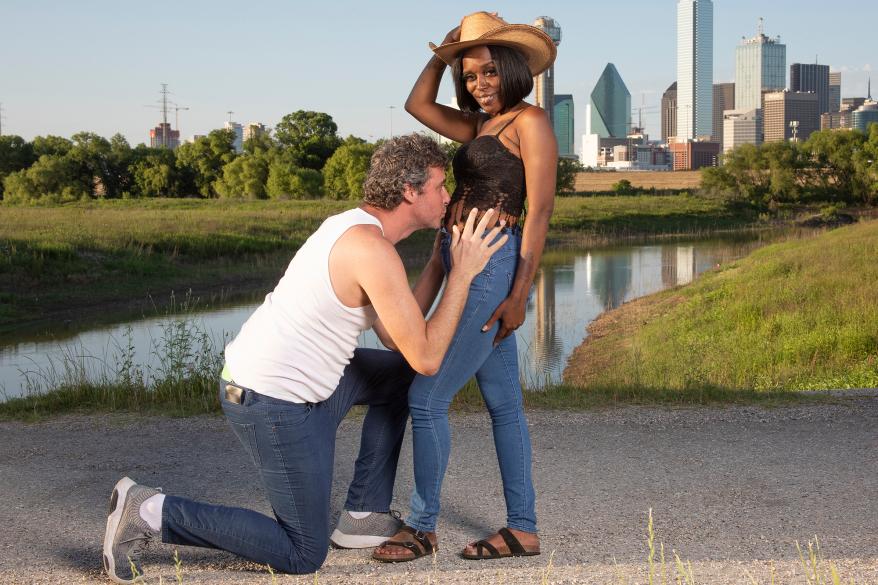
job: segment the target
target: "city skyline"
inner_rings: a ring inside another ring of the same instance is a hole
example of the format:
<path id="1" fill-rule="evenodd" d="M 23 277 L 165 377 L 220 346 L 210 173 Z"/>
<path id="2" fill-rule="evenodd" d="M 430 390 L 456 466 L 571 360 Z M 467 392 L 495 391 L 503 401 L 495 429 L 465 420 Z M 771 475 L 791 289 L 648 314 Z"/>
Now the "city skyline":
<path id="1" fill-rule="evenodd" d="M 334 117 L 342 136 L 352 134 L 373 140 L 388 136 L 391 122 L 395 133 L 424 129 L 401 108 L 409 89 L 430 54 L 426 42 L 438 42 L 463 14 L 488 7 L 465 1 L 415 7 L 392 1 L 376 2 L 367 15 L 352 17 L 350 1 L 318 6 L 292 6 L 274 1 L 239 7 L 230 3 L 188 3 L 182 6 L 162 1 L 146 6 L 127 6 L 123 12 L 110 2 L 96 1 L 84 6 L 64 3 L 9 1 L 0 8 L 12 57 L 0 63 L 0 102 L 3 108 L 3 133 L 26 137 L 50 134 L 68 136 L 86 129 L 108 137 L 119 131 L 133 144 L 149 141 L 148 131 L 162 121 L 156 110 L 145 107 L 159 99 L 160 83 L 168 83 L 172 101 L 191 109 L 180 113 L 181 139 L 222 127 L 232 110 L 235 122 L 275 124 L 283 115 L 299 109 L 325 111 Z M 561 2 L 530 3 L 511 2 L 495 8 L 510 22 L 530 23 L 541 14 L 555 19 L 565 32 L 556 65 L 555 92 L 574 95 L 577 146 L 585 128 L 584 115 L 590 91 L 607 62 L 614 61 L 631 92 L 633 109 L 641 108 L 646 131 L 654 138 L 660 137 L 659 101 L 663 92 L 675 79 L 675 2 L 630 2 L 627 9 L 603 5 L 583 7 Z M 751 36 L 759 17 L 764 17 L 772 36 L 780 35 L 788 48 L 787 63 L 823 63 L 842 73 L 842 97 L 863 97 L 875 57 L 867 48 L 869 15 L 878 15 L 878 10 L 847 0 L 838 1 L 832 11 L 856 11 L 861 17 L 847 21 L 843 30 L 826 27 L 818 3 L 780 0 L 768 6 L 749 0 L 714 0 L 714 82 L 735 81 L 735 48 L 742 37 Z M 440 89 L 439 100 L 445 104 L 453 93 L 447 76 Z M 641 23 L 645 23 L 634 37 L 622 33 Z M 156 43 L 156 30 L 169 42 Z M 820 29 L 819 37 L 807 32 Z"/>

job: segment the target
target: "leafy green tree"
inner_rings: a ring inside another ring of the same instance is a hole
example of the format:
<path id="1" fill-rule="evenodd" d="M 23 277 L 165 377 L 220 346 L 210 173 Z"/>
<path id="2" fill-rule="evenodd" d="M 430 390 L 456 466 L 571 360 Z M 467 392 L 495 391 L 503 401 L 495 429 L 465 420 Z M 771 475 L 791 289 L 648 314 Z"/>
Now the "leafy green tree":
<path id="1" fill-rule="evenodd" d="M 779 203 L 800 201 L 805 193 L 803 189 L 803 174 L 806 157 L 803 157 L 801 149 L 797 143 L 782 141 L 762 144 L 761 154 L 769 169 L 769 208 Z"/>
<path id="2" fill-rule="evenodd" d="M 268 132 L 264 132 L 253 136 L 243 143 L 243 149 L 246 154 L 266 154 L 273 153 L 278 147 L 276 141 L 270 136 Z"/>
<path id="3" fill-rule="evenodd" d="M 746 203 L 763 209 L 767 204 L 770 185 L 770 179 L 767 162 L 763 156 L 760 148 L 751 144 L 744 144 L 723 155 L 723 166 L 715 169 L 706 169 L 702 171 L 702 189 L 707 192 L 724 197 L 731 202 Z"/>
<path id="4" fill-rule="evenodd" d="M 180 172 L 176 165 L 176 158 L 171 150 L 160 148 L 150 148 L 148 153 L 138 157 L 137 161 L 132 164 L 131 171 L 133 188 L 135 196 L 150 197 L 171 197 L 179 195 Z"/>
<path id="5" fill-rule="evenodd" d="M 574 159 L 559 157 L 557 162 L 556 183 L 556 191 L 560 193 L 573 193 L 575 189 L 575 183 L 577 174 L 585 169 L 578 160 Z"/>
<path id="6" fill-rule="evenodd" d="M 255 154 L 247 154 L 237 158 L 223 167 L 222 177 L 216 181 L 215 189 L 220 196 L 226 198 L 238 198 L 261 199 L 266 198 L 266 183 L 268 179 L 269 158 L 265 155 Z"/>
<path id="7" fill-rule="evenodd" d="M 275 136 L 278 143 L 294 157 L 297 166 L 318 170 L 322 169 L 326 162 L 340 145 L 341 141 L 337 134 L 337 126 L 330 115 L 320 112 L 298 110 L 283 117 L 281 121 L 275 126 Z"/>
<path id="8" fill-rule="evenodd" d="M 362 197 L 362 189 L 372 154 L 377 146 L 360 141 L 347 141 L 344 145 L 338 148 L 326 163 L 323 169 L 324 185 L 324 191 L 327 196 L 334 199 L 346 199 L 357 200 Z"/>
<path id="9" fill-rule="evenodd" d="M 12 173 L 26 169 L 32 165 L 38 158 L 34 155 L 33 145 L 19 136 L 11 135 L 4 135 L 0 137 L 0 199 L 3 199 L 3 180 Z"/>
<path id="10" fill-rule="evenodd" d="M 66 155 L 73 146 L 71 141 L 62 137 L 51 135 L 43 137 L 39 136 L 35 137 L 32 143 L 35 155 L 37 159 L 44 155 L 49 155 L 53 156 L 62 155 Z"/>
<path id="11" fill-rule="evenodd" d="M 111 145 L 109 141 L 95 133 L 87 132 L 80 132 L 70 138 L 73 144 L 66 157 L 78 165 L 81 182 L 85 185 L 91 195 L 111 198 L 119 195 L 117 182 L 111 167 L 110 158 Z"/>
<path id="12" fill-rule="evenodd" d="M 637 190 L 628 179 L 622 179 L 612 185 L 612 190 L 615 195 L 631 195 L 636 194 Z"/>
<path id="13" fill-rule="evenodd" d="M 308 168 L 302 168 L 297 166 L 283 156 L 278 156 L 270 163 L 266 187 L 267 195 L 274 199 L 303 199 L 320 197 L 322 193 L 323 179 L 321 172 Z"/>
<path id="14" fill-rule="evenodd" d="M 865 189 L 865 201 L 871 204 L 878 202 L 878 124 L 870 124 L 868 137 L 863 146 L 855 155 L 855 159 L 858 173 Z"/>
<path id="15" fill-rule="evenodd" d="M 221 175 L 223 166 L 236 158 L 234 147 L 235 133 L 229 129 L 219 129 L 210 132 L 208 136 L 200 138 L 193 143 L 184 144 L 177 149 L 177 164 L 183 177 L 185 188 L 192 189 L 204 197 L 213 197 L 217 196 L 214 186 Z"/>
<path id="16" fill-rule="evenodd" d="M 30 168 L 10 174 L 4 181 L 4 201 L 15 203 L 22 203 L 34 200 L 46 200 L 58 202 L 70 201 L 90 196 L 91 193 L 81 180 L 81 167 L 76 161 L 66 156 L 43 155 Z"/>

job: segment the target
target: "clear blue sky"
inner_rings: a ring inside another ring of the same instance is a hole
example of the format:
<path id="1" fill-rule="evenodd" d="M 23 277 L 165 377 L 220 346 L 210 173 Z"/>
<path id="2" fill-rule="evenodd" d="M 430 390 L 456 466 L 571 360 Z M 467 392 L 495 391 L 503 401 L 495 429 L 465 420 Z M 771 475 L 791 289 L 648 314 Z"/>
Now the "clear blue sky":
<path id="1" fill-rule="evenodd" d="M 261 1 L 75 0 L 0 0 L 3 52 L 0 61 L 0 93 L 4 134 L 69 136 L 84 129 L 108 136 L 120 131 L 134 144 L 148 140 L 148 129 L 160 121 L 160 112 L 143 106 L 159 99 L 160 82 L 168 83 L 173 100 L 192 109 L 179 113 L 183 137 L 221 127 L 231 109 L 238 122 L 261 121 L 272 127 L 284 114 L 301 109 L 331 113 L 342 133 L 373 139 L 389 135 L 392 115 L 393 133 L 422 129 L 401 107 L 411 85 L 430 55 L 427 41 L 439 42 L 461 16 L 479 9 L 496 10 L 509 21 L 529 23 L 542 14 L 559 21 L 563 36 L 556 65 L 556 93 L 574 94 L 577 136 L 584 130 L 584 113 L 590 91 L 607 62 L 614 62 L 631 92 L 634 107 L 644 103 L 647 131 L 658 136 L 658 105 L 662 91 L 675 79 L 675 0 L 501 2 L 488 4 L 467 1 L 423 2 L 388 0 Z M 877 4 L 860 0 L 714 0 L 714 82 L 734 81 L 734 48 L 743 36 L 754 36 L 758 17 L 765 17 L 765 32 L 787 44 L 787 63 L 819 61 L 843 72 L 842 96 L 865 96 L 867 76 L 878 63 Z M 453 93 L 449 78 L 444 79 L 439 98 L 446 103 Z"/>

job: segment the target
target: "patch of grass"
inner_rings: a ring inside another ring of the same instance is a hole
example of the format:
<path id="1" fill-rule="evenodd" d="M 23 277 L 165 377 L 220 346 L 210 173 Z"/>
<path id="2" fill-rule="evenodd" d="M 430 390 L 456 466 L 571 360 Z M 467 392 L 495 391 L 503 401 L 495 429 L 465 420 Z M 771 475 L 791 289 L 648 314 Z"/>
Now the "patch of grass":
<path id="1" fill-rule="evenodd" d="M 702 392 L 705 387 L 730 392 L 768 392 L 878 387 L 878 263 L 878 221 L 869 221 L 804 240 L 770 245 L 743 259 L 701 276 L 692 284 L 639 299 L 603 315 L 589 327 L 591 335 L 572 357 L 564 379 L 589 390 L 605 388 L 636 388 L 661 386 L 667 392 Z"/>
<path id="2" fill-rule="evenodd" d="M 711 233 L 736 230 L 766 225 L 752 211 L 731 209 L 719 200 L 699 197 L 687 194 L 665 196 L 606 196 L 557 198 L 551 225 L 550 237 L 562 239 L 573 234 L 579 237 L 603 238 L 613 240 L 673 235 L 705 235 Z"/>
<path id="3" fill-rule="evenodd" d="M 71 347 L 47 368 L 25 373 L 24 395 L 0 402 L 0 419 L 36 420 L 55 415 L 74 412 L 133 412 L 183 416 L 219 412 L 218 381 L 223 361 L 222 354 L 226 339 L 216 340 L 203 331 L 190 318 L 170 318 L 163 326 L 162 335 L 152 342 L 151 352 L 157 359 L 157 365 L 149 370 L 134 360 L 135 349 L 130 328 L 122 340 L 117 340 L 112 356 L 87 355 Z"/>
<path id="4" fill-rule="evenodd" d="M 771 407 L 794 404 L 832 402 L 834 398 L 824 393 L 806 393 L 779 390 L 774 391 L 737 390 L 717 387 L 704 387 L 681 389 L 671 389 L 661 386 L 589 386 L 585 388 L 571 384 L 559 384 L 536 389 L 526 389 L 523 395 L 526 410 L 557 410 L 582 411 L 626 405 L 706 406 L 711 405 L 756 405 Z M 457 412 L 481 412 L 486 408 L 475 379 L 471 379 L 455 397 L 451 409 Z"/>

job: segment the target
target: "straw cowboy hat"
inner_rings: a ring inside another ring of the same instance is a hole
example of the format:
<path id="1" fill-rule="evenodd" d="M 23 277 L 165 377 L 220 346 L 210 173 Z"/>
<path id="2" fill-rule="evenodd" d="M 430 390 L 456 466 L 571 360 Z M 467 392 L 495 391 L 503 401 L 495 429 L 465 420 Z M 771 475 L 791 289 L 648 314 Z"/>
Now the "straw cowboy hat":
<path id="1" fill-rule="evenodd" d="M 460 41 L 437 46 L 430 42 L 430 47 L 441 60 L 450 65 L 452 64 L 461 51 L 471 47 L 490 44 L 509 47 L 519 50 L 525 57 L 532 75 L 536 76 L 551 66 L 557 54 L 556 46 L 548 35 L 536 27 L 522 24 L 510 24 L 501 18 L 485 12 L 477 12 L 463 18 L 460 27 Z"/>

